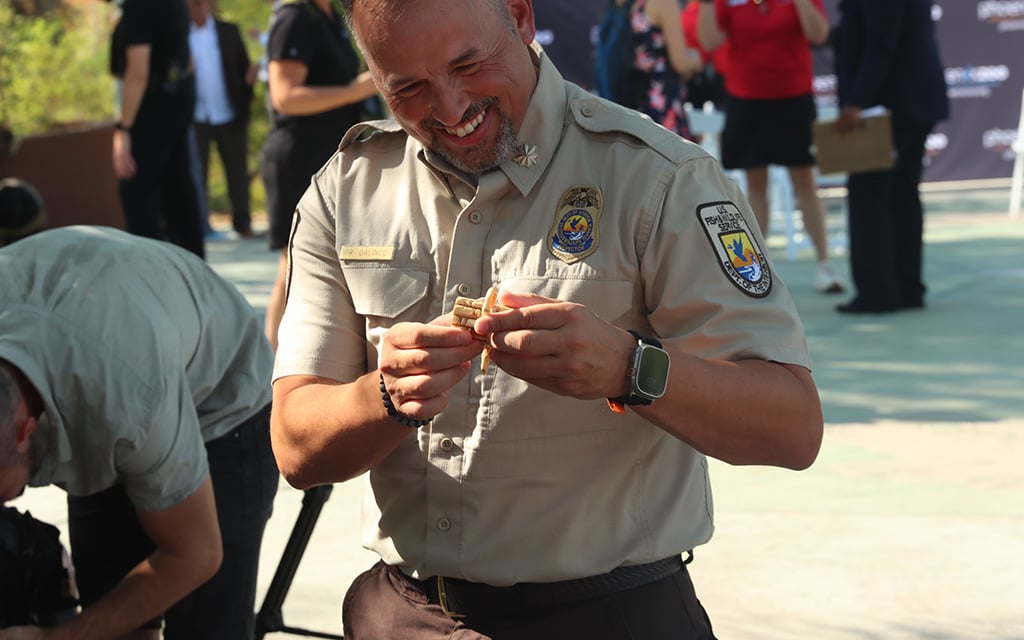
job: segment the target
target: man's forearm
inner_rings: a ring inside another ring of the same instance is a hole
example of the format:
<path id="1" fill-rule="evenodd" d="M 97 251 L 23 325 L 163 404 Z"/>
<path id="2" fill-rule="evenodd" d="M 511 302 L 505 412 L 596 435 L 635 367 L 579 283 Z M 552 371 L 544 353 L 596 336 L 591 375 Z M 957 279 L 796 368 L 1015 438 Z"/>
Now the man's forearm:
<path id="1" fill-rule="evenodd" d="M 149 69 L 150 49 L 149 45 L 137 45 L 128 48 L 126 54 L 127 60 L 122 89 L 119 113 L 119 122 L 127 128 L 131 127 L 134 123 L 142 103 L 149 80 Z"/>
<path id="2" fill-rule="evenodd" d="M 274 453 L 283 477 L 296 488 L 305 489 L 318 485 L 344 481 L 362 474 L 384 458 L 415 431 L 387 417 L 380 395 L 378 374 L 373 372 L 353 382 L 345 384 L 309 377 L 286 377 L 275 382 L 271 431 Z"/>
<path id="3" fill-rule="evenodd" d="M 51 630 L 59 640 L 112 640 L 137 629 L 142 625 L 161 614 L 209 578 L 206 572 L 190 569 L 177 560 L 158 551 L 137 566 L 110 592 L 79 615 Z"/>

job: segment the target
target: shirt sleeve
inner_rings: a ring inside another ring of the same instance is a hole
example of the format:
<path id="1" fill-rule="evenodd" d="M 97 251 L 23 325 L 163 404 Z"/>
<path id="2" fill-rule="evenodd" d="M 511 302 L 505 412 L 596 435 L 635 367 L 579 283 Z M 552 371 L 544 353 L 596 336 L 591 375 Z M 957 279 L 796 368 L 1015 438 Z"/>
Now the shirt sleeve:
<path id="1" fill-rule="evenodd" d="M 267 49 L 268 59 L 272 61 L 297 61 L 309 66 L 313 58 L 313 44 L 315 40 L 311 21 L 304 6 L 296 5 L 287 5 L 279 9 L 274 18 L 271 25 Z"/>
<path id="2" fill-rule="evenodd" d="M 139 45 L 152 45 L 155 37 L 155 26 L 154 13 L 150 6 L 150 0 L 126 0 L 118 29 L 120 30 L 119 36 L 124 46 L 129 47 Z"/>
<path id="3" fill-rule="evenodd" d="M 337 254 L 334 206 L 330 194 L 338 192 L 338 178 L 341 173 L 341 154 L 337 154 L 315 177 L 296 207 L 289 249 L 289 268 L 286 309 L 279 332 L 279 344 L 275 360 L 274 379 L 289 375 L 314 375 L 348 383 L 378 365 L 375 361 L 368 366 L 368 350 L 365 319 L 357 313 Z M 388 272 L 381 272 L 380 277 L 389 277 Z"/>
<path id="4" fill-rule="evenodd" d="M 659 336 L 691 353 L 704 357 L 738 360 L 757 358 L 811 367 L 804 332 L 793 300 L 774 268 L 754 216 L 738 186 L 725 175 L 710 156 L 681 162 L 668 186 L 663 201 L 649 203 L 648 210 L 655 213 L 649 245 L 640 260 L 650 324 Z"/>

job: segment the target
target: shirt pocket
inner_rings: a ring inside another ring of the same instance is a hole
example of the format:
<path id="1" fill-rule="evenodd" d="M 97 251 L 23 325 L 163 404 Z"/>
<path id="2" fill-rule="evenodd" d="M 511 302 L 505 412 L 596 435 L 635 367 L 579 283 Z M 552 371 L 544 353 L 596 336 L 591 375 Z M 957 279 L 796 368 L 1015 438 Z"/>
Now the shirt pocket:
<path id="1" fill-rule="evenodd" d="M 342 269 L 356 314 L 365 317 L 369 336 L 373 328 L 387 328 L 402 321 L 427 322 L 433 318 L 431 301 L 430 290 L 436 278 L 432 271 L 418 268 L 383 268 L 379 265 L 343 265 Z"/>
<path id="2" fill-rule="evenodd" d="M 638 302 L 633 282 L 626 280 L 599 280 L 587 278 L 560 277 L 546 276 L 515 276 L 502 281 L 502 287 L 517 292 L 527 292 L 558 300 L 572 302 L 583 305 L 604 321 L 614 324 L 629 314 Z"/>

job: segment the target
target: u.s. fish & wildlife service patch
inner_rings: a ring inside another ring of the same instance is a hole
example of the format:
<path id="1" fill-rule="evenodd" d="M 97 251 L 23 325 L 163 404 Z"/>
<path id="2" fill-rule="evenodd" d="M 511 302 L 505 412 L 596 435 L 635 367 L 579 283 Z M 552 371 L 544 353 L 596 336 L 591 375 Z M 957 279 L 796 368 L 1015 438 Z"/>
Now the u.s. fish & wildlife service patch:
<path id="1" fill-rule="evenodd" d="M 559 202 L 559 206 L 556 212 L 554 225 L 548 236 L 548 248 L 553 255 L 567 264 L 573 264 L 580 261 L 594 252 L 599 244 L 599 222 L 603 209 L 603 196 L 600 188 L 595 185 L 574 185 L 565 192 Z"/>
<path id="2" fill-rule="evenodd" d="M 745 294 L 758 298 L 767 296 L 772 288 L 772 274 L 765 255 L 759 246 L 745 219 L 733 202 L 713 202 L 700 205 L 697 209 L 697 216 L 718 258 L 725 275 Z"/>

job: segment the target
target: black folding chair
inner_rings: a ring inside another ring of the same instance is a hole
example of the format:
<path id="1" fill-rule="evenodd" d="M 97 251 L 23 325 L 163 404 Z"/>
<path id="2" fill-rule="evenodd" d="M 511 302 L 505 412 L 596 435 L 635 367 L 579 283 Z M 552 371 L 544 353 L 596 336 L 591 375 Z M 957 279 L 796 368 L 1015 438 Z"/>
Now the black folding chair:
<path id="1" fill-rule="evenodd" d="M 333 489 L 333 485 L 321 485 L 305 491 L 302 502 L 302 506 L 279 563 L 255 620 L 255 640 L 262 640 L 267 633 L 284 633 L 312 637 L 342 640 L 344 636 L 288 626 L 284 622 L 282 607 L 286 596 L 320 514 Z"/>

